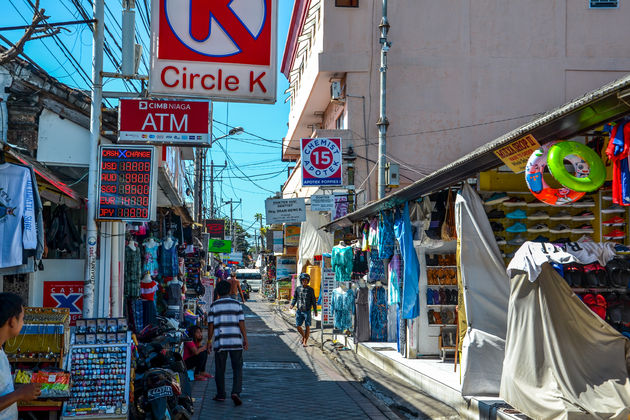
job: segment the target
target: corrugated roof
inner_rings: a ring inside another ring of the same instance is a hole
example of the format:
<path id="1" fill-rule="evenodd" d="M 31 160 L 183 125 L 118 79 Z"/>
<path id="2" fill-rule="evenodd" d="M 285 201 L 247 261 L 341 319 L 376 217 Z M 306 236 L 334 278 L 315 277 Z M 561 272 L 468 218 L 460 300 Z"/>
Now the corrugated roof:
<path id="1" fill-rule="evenodd" d="M 334 221 L 323 227 L 325 229 L 338 229 L 375 214 L 382 210 L 397 206 L 407 201 L 414 200 L 432 192 L 445 188 L 470 177 L 475 176 L 478 172 L 491 169 L 503 164 L 493 151 L 530 133 L 542 144 L 553 140 L 570 138 L 580 133 L 596 127 L 606 122 L 616 120 L 630 113 L 630 97 L 626 100 L 619 98 L 619 94 L 630 88 L 630 74 L 569 102 L 531 121 L 478 148 L 448 165 L 384 198 L 369 204 L 358 210 Z"/>

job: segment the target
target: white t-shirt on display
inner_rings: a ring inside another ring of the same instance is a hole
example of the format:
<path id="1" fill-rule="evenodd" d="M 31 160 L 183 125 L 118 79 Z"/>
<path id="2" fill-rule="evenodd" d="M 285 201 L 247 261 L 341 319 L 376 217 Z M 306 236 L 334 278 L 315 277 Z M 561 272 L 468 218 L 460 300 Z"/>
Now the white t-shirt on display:
<path id="1" fill-rule="evenodd" d="M 4 351 L 0 347 L 0 396 L 4 396 L 14 391 L 14 388 L 10 365 Z M 15 403 L 10 406 L 0 411 L 0 420 L 17 420 L 18 416 L 17 403 Z"/>
<path id="2" fill-rule="evenodd" d="M 25 167 L 8 163 L 0 164 L 0 268 L 19 266 L 23 264 L 23 249 L 37 249 L 37 233 L 34 206 L 33 188 L 29 169 Z"/>

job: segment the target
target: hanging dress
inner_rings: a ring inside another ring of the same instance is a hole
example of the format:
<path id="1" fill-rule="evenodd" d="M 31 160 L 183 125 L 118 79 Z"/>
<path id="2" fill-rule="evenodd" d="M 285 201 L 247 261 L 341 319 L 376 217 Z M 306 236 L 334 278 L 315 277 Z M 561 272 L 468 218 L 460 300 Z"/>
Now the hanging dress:
<path id="1" fill-rule="evenodd" d="M 125 250 L 124 289 L 124 293 L 127 298 L 138 298 L 140 295 L 140 284 L 142 273 L 141 253 L 140 248 L 136 245 L 135 250 L 126 245 Z"/>
<path id="2" fill-rule="evenodd" d="M 362 278 L 364 275 L 368 273 L 368 261 L 367 252 L 362 250 L 358 247 L 353 247 L 353 259 L 352 278 L 357 280 Z"/>
<path id="3" fill-rule="evenodd" d="M 382 281 L 386 279 L 384 265 L 383 261 L 379 257 L 379 252 L 377 248 L 371 248 L 370 253 L 370 257 L 368 279 L 371 282 Z"/>
<path id="4" fill-rule="evenodd" d="M 167 248 L 165 243 L 162 243 L 162 251 L 160 257 L 160 266 L 162 273 L 163 277 L 177 277 L 179 269 L 178 262 L 177 246 L 178 244 L 177 240 L 173 240 L 170 248 Z"/>
<path id="5" fill-rule="evenodd" d="M 382 259 L 390 259 L 394 253 L 395 243 L 396 245 L 396 239 L 394 231 L 394 225 L 393 216 L 390 211 L 385 211 L 380 213 L 379 227 L 378 229 L 379 241 L 378 239 L 379 257 Z"/>
<path id="6" fill-rule="evenodd" d="M 359 287 L 356 292 L 356 305 L 354 329 L 355 343 L 370 341 L 370 322 L 369 299 L 369 289 L 366 287 Z"/>
<path id="7" fill-rule="evenodd" d="M 397 211 L 394 226 L 396 236 L 400 245 L 403 264 L 402 287 L 401 302 L 402 318 L 407 319 L 413 319 L 419 316 L 419 277 L 420 271 L 418 258 L 414 247 L 409 214 L 409 208 L 408 203 L 405 203 L 403 211 Z"/>
<path id="8" fill-rule="evenodd" d="M 371 291 L 370 319 L 371 333 L 371 341 L 376 342 L 383 342 L 387 341 L 387 299 L 385 289 L 382 287 L 374 287 Z"/>
<path id="9" fill-rule="evenodd" d="M 335 280 L 338 282 L 345 282 L 350 281 L 353 267 L 353 252 L 352 247 L 338 245 L 333 247 L 332 254 L 331 264 L 335 272 Z"/>
<path id="10" fill-rule="evenodd" d="M 157 277 L 159 272 L 158 255 L 158 249 L 160 245 L 160 241 L 153 240 L 153 242 L 151 245 L 150 241 L 143 244 L 144 248 L 143 273 L 149 272 L 152 277 Z"/>
<path id="11" fill-rule="evenodd" d="M 352 330 L 352 319 L 355 309 L 355 302 L 354 291 L 351 289 L 344 291 L 337 288 L 333 290 L 332 298 L 332 302 L 334 321 L 334 328 L 341 330 Z"/>

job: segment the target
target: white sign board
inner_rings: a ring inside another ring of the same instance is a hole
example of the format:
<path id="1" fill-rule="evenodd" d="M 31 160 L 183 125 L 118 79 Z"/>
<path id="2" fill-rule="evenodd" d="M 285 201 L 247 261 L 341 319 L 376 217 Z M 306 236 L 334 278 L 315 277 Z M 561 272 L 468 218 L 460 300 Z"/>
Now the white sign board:
<path id="1" fill-rule="evenodd" d="M 283 252 L 283 246 L 284 232 L 282 231 L 273 231 L 273 250 L 274 254 L 282 254 Z"/>
<path id="2" fill-rule="evenodd" d="M 335 286 L 335 275 L 333 270 L 328 268 L 323 268 L 321 276 L 321 285 L 320 292 L 321 300 L 322 326 L 329 326 L 333 325 L 333 319 L 334 321 L 332 306 L 332 293 Z"/>
<path id="3" fill-rule="evenodd" d="M 159 95 L 212 98 L 216 100 L 264 103 L 276 103 L 277 57 L 277 0 L 235 0 L 227 1 L 151 0 L 151 56 L 149 89 L 151 95 Z"/>
<path id="4" fill-rule="evenodd" d="M 240 263 L 244 262 L 243 261 L 243 252 L 234 252 L 227 255 L 227 259 L 230 261 L 234 261 Z"/>
<path id="5" fill-rule="evenodd" d="M 305 198 L 295 198 L 291 199 L 268 199 L 265 201 L 266 217 L 266 223 L 269 224 L 296 223 L 302 222 L 306 220 Z"/>
<path id="6" fill-rule="evenodd" d="M 314 195 L 310 197 L 311 203 L 311 211 L 333 212 L 335 208 L 335 202 L 334 195 Z"/>

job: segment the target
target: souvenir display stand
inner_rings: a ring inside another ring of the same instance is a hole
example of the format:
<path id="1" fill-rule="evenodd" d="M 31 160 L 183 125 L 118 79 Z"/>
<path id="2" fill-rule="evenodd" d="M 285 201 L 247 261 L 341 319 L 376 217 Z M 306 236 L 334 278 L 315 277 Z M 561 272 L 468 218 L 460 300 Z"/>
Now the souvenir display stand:
<path id="1" fill-rule="evenodd" d="M 455 254 L 457 246 L 457 241 L 441 241 L 440 246 L 434 248 L 416 247 L 420 264 L 420 296 L 421 306 L 418 336 L 418 356 L 437 355 L 444 357 L 445 353 L 454 353 L 455 341 L 450 339 L 456 337 L 456 312 L 458 288 L 457 283 L 457 270 Z"/>
<path id="2" fill-rule="evenodd" d="M 63 360 L 68 348 L 70 340 L 70 319 L 69 310 L 65 308 L 35 308 L 25 307 L 24 325 L 20 335 L 7 341 L 4 346 L 4 350 L 10 363 L 16 368 L 16 381 L 20 383 L 26 382 L 24 375 L 28 376 L 31 382 L 41 382 L 34 373 L 38 371 L 44 371 L 46 367 L 54 369 L 61 369 L 63 365 Z M 18 411 L 57 411 L 61 409 L 62 401 L 41 398 L 30 402 L 22 402 L 18 404 Z"/>
<path id="3" fill-rule="evenodd" d="M 112 342 L 97 344 L 88 343 L 84 344 L 73 344 L 70 349 L 67 360 L 67 370 L 71 371 L 72 379 L 71 398 L 63 405 L 62 419 L 79 418 L 90 418 L 127 419 L 129 410 L 129 406 L 131 362 L 131 333 L 125 333 L 121 335 L 114 334 L 117 338 Z M 121 342 L 117 342 L 119 337 L 125 337 Z"/>

